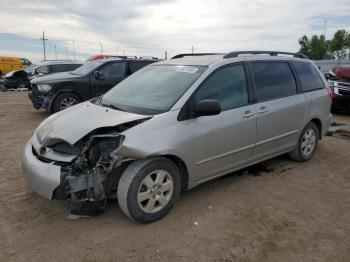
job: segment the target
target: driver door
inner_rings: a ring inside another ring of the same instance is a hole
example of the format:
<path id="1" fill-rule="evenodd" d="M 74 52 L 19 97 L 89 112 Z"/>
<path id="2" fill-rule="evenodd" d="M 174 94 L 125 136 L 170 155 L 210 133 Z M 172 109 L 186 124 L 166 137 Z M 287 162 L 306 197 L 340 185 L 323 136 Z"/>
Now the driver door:
<path id="1" fill-rule="evenodd" d="M 210 75 L 195 93 L 192 99 L 196 102 L 207 99 L 213 99 L 219 101 L 222 112 L 217 115 L 196 117 L 182 122 L 188 142 L 191 146 L 190 154 L 187 159 L 192 159 L 191 168 L 194 174 L 197 174 L 192 183 L 199 183 L 230 171 L 246 164 L 252 159 L 256 136 L 256 120 L 255 105 L 249 103 L 249 99 L 248 82 L 243 64 L 233 64 L 219 69 Z"/>
<path id="2" fill-rule="evenodd" d="M 98 78 L 97 76 L 96 78 L 94 73 L 92 74 L 90 79 L 91 97 L 95 97 L 103 95 L 105 93 L 114 86 L 125 78 L 126 66 L 126 62 L 124 61 L 118 61 L 116 62 L 112 62 L 105 65 L 98 69 Z"/>

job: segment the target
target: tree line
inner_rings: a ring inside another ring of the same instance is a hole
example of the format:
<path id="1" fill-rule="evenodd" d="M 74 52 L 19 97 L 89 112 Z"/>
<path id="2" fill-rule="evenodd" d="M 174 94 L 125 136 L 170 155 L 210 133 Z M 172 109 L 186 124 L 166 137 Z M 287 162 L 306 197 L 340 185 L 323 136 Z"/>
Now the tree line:
<path id="1" fill-rule="evenodd" d="M 326 40 L 324 34 L 318 35 L 314 35 L 309 39 L 305 34 L 298 40 L 300 47 L 299 52 L 306 55 L 311 59 L 315 60 L 334 59 L 350 58 L 350 34 L 346 30 L 342 29 L 341 30 L 337 30 L 334 34 L 332 39 Z"/>

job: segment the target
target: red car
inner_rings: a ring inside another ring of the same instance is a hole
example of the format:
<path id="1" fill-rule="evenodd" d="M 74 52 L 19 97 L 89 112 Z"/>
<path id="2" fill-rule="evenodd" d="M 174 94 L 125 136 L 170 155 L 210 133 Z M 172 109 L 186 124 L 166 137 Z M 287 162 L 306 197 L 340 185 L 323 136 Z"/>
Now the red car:
<path id="1" fill-rule="evenodd" d="M 350 113 L 350 67 L 335 67 L 329 72 L 331 73 L 326 74 L 326 78 L 329 84 L 332 91 L 332 106 L 331 108 L 332 112 L 338 112 L 342 111 Z"/>

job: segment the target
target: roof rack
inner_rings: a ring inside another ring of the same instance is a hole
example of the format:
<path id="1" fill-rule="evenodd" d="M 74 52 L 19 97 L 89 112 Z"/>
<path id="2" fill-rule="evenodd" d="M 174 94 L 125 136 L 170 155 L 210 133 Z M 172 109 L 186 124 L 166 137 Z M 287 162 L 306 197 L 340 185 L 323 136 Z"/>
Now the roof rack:
<path id="1" fill-rule="evenodd" d="M 223 55 L 223 53 L 183 53 L 185 54 L 180 54 L 176 55 L 170 59 L 176 59 L 185 57 L 190 56 L 198 56 L 213 55 Z"/>
<path id="2" fill-rule="evenodd" d="M 254 54 L 252 55 L 259 54 L 266 54 L 272 56 L 276 56 L 279 54 L 286 55 L 290 55 L 294 57 L 300 58 L 309 59 L 306 55 L 299 53 L 286 52 L 274 51 L 233 51 L 235 52 L 230 52 L 226 54 L 225 54 L 223 58 L 232 58 L 237 57 L 242 54 Z"/>

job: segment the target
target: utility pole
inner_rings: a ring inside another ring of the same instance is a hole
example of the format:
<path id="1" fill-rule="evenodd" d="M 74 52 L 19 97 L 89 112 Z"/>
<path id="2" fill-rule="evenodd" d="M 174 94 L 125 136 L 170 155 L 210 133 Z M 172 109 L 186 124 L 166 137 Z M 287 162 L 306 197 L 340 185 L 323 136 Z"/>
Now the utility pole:
<path id="1" fill-rule="evenodd" d="M 75 63 L 75 43 L 73 39 L 72 43 L 73 41 L 73 60 Z"/>
<path id="2" fill-rule="evenodd" d="M 116 54 L 118 57 L 118 46 L 117 49 L 117 54 Z"/>
<path id="3" fill-rule="evenodd" d="M 102 56 L 103 53 L 103 45 L 101 41 L 99 41 L 101 53 Z"/>
<path id="4" fill-rule="evenodd" d="M 326 42 L 326 30 L 327 20 L 324 20 L 324 35 L 325 45 L 327 45 Z M 325 49 L 324 52 L 325 50 L 323 60 L 326 58 L 327 52 L 326 47 Z"/>
<path id="5" fill-rule="evenodd" d="M 55 58 L 57 61 L 57 49 L 56 45 L 54 45 L 55 54 Z"/>
<path id="6" fill-rule="evenodd" d="M 68 48 L 69 47 L 65 46 L 66 52 L 66 60 L 68 60 Z"/>
<path id="7" fill-rule="evenodd" d="M 42 38 L 39 39 L 43 41 L 43 45 L 44 57 L 44 61 L 46 61 L 46 52 L 45 41 L 49 40 L 46 38 L 45 37 L 45 33 L 43 30 L 43 33 Z"/>
<path id="8" fill-rule="evenodd" d="M 192 55 L 194 51 L 194 48 L 192 44 L 192 50 L 191 48 L 192 51 Z"/>
<path id="9" fill-rule="evenodd" d="M 165 51 L 164 59 L 167 60 L 167 51 Z"/>
<path id="10" fill-rule="evenodd" d="M 125 51 L 124 49 L 124 54 L 123 54 L 125 57 Z"/>

